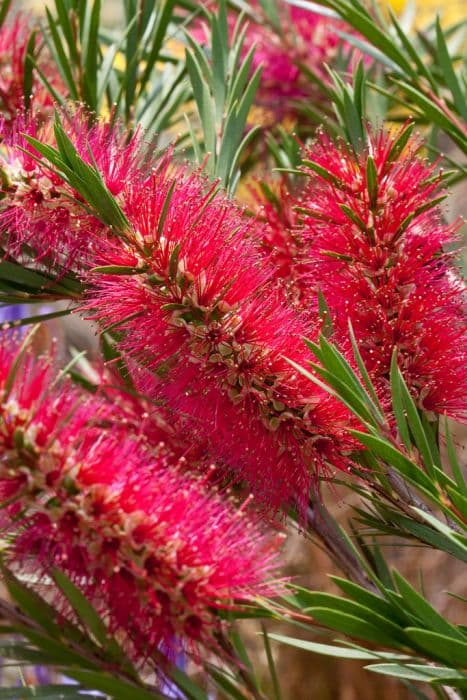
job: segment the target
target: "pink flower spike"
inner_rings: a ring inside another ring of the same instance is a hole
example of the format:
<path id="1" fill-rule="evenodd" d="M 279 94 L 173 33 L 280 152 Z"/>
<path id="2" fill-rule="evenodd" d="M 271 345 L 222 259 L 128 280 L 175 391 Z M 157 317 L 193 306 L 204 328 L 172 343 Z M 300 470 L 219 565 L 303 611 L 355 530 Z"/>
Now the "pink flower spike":
<path id="1" fill-rule="evenodd" d="M 303 216 L 302 234 L 307 240 L 310 263 L 309 288 L 311 293 L 321 290 L 332 313 L 334 325 L 343 338 L 348 334 L 347 323 L 351 320 L 365 363 L 384 397 L 390 397 L 388 377 L 393 350 L 397 350 L 398 363 L 413 394 L 422 408 L 462 419 L 467 416 L 467 377 L 465 370 L 467 355 L 467 329 L 464 310 L 465 288 L 451 262 L 452 254 L 445 251 L 456 241 L 456 226 L 447 225 L 438 199 L 440 178 L 436 176 L 436 165 L 431 165 L 417 156 L 418 142 L 411 140 L 401 153 L 398 146 L 407 126 L 394 135 L 383 133 L 369 134 L 369 146 L 363 153 L 357 155 L 344 145 L 335 143 L 322 134 L 305 156 L 329 173 L 325 178 L 310 171 L 309 183 L 298 204 L 309 212 Z"/>
<path id="2" fill-rule="evenodd" d="M 8 134 L 14 131 L 16 119 L 24 114 L 26 103 L 24 92 L 24 82 L 25 61 L 28 44 L 33 28 L 29 19 L 25 14 L 19 13 L 12 18 L 8 18 L 0 29 L 0 115 L 3 119 L 2 131 Z M 51 116 L 53 109 L 53 100 L 48 90 L 34 73 L 31 89 L 31 94 L 27 96 L 33 117 L 42 122 Z M 42 50 L 37 58 L 39 68 L 45 73 L 50 84 L 59 91 L 63 91 L 62 81 L 55 65 L 50 59 L 46 51 Z"/>
<path id="3" fill-rule="evenodd" d="M 349 412 L 293 369 L 287 358 L 305 366 L 310 356 L 302 339 L 317 332 L 309 321 L 287 306 L 273 278 L 271 266 L 258 249 L 257 222 L 248 218 L 233 202 L 207 188 L 202 178 L 164 160 L 145 183 L 129 190 L 123 208 L 131 227 L 126 244 L 118 240 L 103 253 L 99 265 L 125 267 L 142 272 L 130 275 L 90 273 L 86 308 L 102 328 L 113 324 L 122 337 L 118 347 L 141 366 L 143 381 L 134 377 L 140 389 L 165 402 L 172 411 L 185 417 L 194 442 L 207 442 L 213 460 L 241 479 L 273 511 L 294 506 L 305 512 L 312 480 L 331 467 L 347 469 L 354 443 L 346 434 Z M 159 378 L 149 386 L 145 382 L 148 370 Z"/>
<path id="4" fill-rule="evenodd" d="M 56 566 L 68 575 L 92 603 L 135 660 L 151 663 L 151 653 L 160 648 L 171 656 L 183 648 L 199 659 L 203 649 L 223 653 L 217 640 L 225 625 L 216 610 L 235 608 L 262 595 L 275 595 L 283 586 L 277 581 L 278 549 L 282 536 L 268 532 L 242 508 L 237 508 L 208 484 L 208 478 L 191 477 L 164 442 L 150 448 L 137 436 L 129 437 L 125 409 L 98 396 L 85 397 L 63 384 L 54 387 L 50 367 L 45 361 L 35 359 L 29 349 L 21 360 L 18 347 L 4 339 L 1 345 L 0 410 L 0 493 L 16 501 L 2 510 L 3 524 L 9 534 L 8 561 L 16 571 L 47 575 Z M 66 616 L 72 614 L 57 592 L 59 607 Z M 13 382 L 10 372 L 16 367 Z"/>

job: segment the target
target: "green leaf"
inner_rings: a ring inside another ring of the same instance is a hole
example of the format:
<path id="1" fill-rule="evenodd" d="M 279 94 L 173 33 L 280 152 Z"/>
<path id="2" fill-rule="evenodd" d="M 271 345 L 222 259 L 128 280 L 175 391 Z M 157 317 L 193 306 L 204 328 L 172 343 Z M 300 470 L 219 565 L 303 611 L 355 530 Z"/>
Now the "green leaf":
<path id="1" fill-rule="evenodd" d="M 203 76 L 202 70 L 199 63 L 195 58 L 194 53 L 186 48 L 186 64 L 199 114 L 203 130 L 206 152 L 211 154 L 212 169 L 214 168 L 216 160 L 216 138 L 215 107 L 208 86 Z"/>
<path id="2" fill-rule="evenodd" d="M 57 150 L 25 134 L 27 141 L 54 166 L 60 175 L 79 193 L 101 221 L 112 228 L 116 232 L 123 236 L 128 229 L 129 224 L 116 200 L 107 188 L 98 170 L 84 162 L 77 152 L 73 144 L 65 132 L 57 114 L 54 129 L 55 136 L 58 146 Z"/>
<path id="3" fill-rule="evenodd" d="M 300 373 L 323 390 L 339 400 L 365 424 L 369 416 L 367 409 L 361 399 L 350 389 L 344 387 L 345 396 L 341 395 L 330 386 L 297 363 L 289 358 L 285 357 L 286 361 Z M 335 376 L 330 374 L 317 365 L 312 365 L 320 375 L 326 378 L 326 381 L 330 380 L 335 381 Z M 341 390 L 344 386 L 342 382 L 338 382 Z"/>
<path id="4" fill-rule="evenodd" d="M 391 8 L 388 7 L 392 23 L 395 29 L 402 46 L 411 60 L 415 63 L 416 68 L 411 70 L 411 74 L 416 81 L 421 75 L 425 78 L 434 90 L 437 91 L 436 83 L 428 68 L 425 65 L 422 59 L 419 55 L 419 51 L 415 48 L 407 35 L 407 33 L 401 26 Z"/>
<path id="5" fill-rule="evenodd" d="M 14 360 L 11 365 L 7 376 L 4 383 L 4 387 L 1 396 L 2 403 L 6 401 L 13 387 L 16 375 L 25 354 L 28 350 L 33 337 L 37 333 L 39 326 L 35 324 L 28 332 L 25 336 L 16 352 Z"/>
<path id="6" fill-rule="evenodd" d="M 412 445 L 410 437 L 404 405 L 402 395 L 400 380 L 400 375 L 397 363 L 397 350 L 394 349 L 391 362 L 390 374 L 391 390 L 392 407 L 400 437 L 407 450 L 410 450 Z"/>
<path id="7" fill-rule="evenodd" d="M 86 630 L 89 630 L 97 642 L 104 648 L 109 645 L 109 639 L 105 625 L 96 611 L 83 594 L 62 571 L 55 569 L 52 574 L 55 582 L 68 601 Z"/>
<path id="8" fill-rule="evenodd" d="M 208 666 L 209 676 L 220 689 L 225 692 L 225 697 L 235 700 L 249 700 L 248 696 L 242 693 L 230 678 L 228 678 L 225 671 L 217 669 L 211 665 Z"/>
<path id="9" fill-rule="evenodd" d="M 434 659 L 443 661 L 463 668 L 467 668 L 467 641 L 462 641 L 447 635 L 423 629 L 413 628 L 406 628 L 407 636 Z"/>
<path id="10" fill-rule="evenodd" d="M 432 514 L 420 508 L 412 506 L 412 508 L 416 513 L 433 527 L 455 543 L 464 547 L 467 553 L 467 537 L 463 536 L 449 527 L 448 525 L 442 522 Z"/>
<path id="11" fill-rule="evenodd" d="M 181 690 L 188 700 L 209 700 L 209 697 L 206 692 L 195 683 L 185 672 L 174 665 L 172 665 L 165 670 L 168 676 Z"/>
<path id="12" fill-rule="evenodd" d="M 263 622 L 261 626 L 263 636 L 264 644 L 268 665 L 270 676 L 272 683 L 274 696 L 274 700 L 282 700 L 282 696 L 278 677 L 269 639 L 269 635 Z"/>
<path id="13" fill-rule="evenodd" d="M 441 533 L 432 527 L 416 521 L 415 519 L 404 516 L 392 511 L 391 514 L 391 520 L 399 526 L 402 530 L 403 535 L 405 530 L 414 537 L 436 549 L 447 552 L 461 561 L 467 562 L 467 548 L 452 536 L 447 536 Z M 426 518 L 427 514 L 420 511 Z"/>
<path id="14" fill-rule="evenodd" d="M 34 54 L 36 35 L 35 30 L 31 35 L 27 44 L 24 60 L 23 79 L 23 92 L 25 109 L 28 110 L 30 104 L 33 82 Z"/>
<path id="15" fill-rule="evenodd" d="M 305 608 L 306 611 L 317 609 L 329 609 L 335 612 L 341 612 L 362 620 L 373 625 L 378 629 L 389 638 L 398 643 L 403 644 L 407 641 L 405 636 L 400 626 L 396 624 L 391 620 L 386 611 L 382 615 L 373 608 L 373 601 L 362 603 L 326 593 L 308 591 L 308 597 L 310 604 L 309 608 Z"/>
<path id="16" fill-rule="evenodd" d="M 281 35 L 282 31 L 281 17 L 280 17 L 277 0 L 259 0 L 261 6 L 266 17 L 273 27 L 275 32 Z"/>
<path id="17" fill-rule="evenodd" d="M 363 402 L 373 416 L 378 417 L 378 410 L 373 404 L 370 398 L 350 365 L 342 354 L 321 334 L 320 339 L 321 361 L 325 367 L 325 369 L 330 371 L 336 379 L 342 380 L 358 396 L 360 396 Z"/>
<path id="18" fill-rule="evenodd" d="M 216 122 L 220 121 L 223 113 L 227 87 L 226 82 L 227 60 L 228 44 L 225 43 L 223 38 L 224 32 L 219 25 L 228 23 L 225 16 L 225 2 L 220 1 L 219 4 L 219 17 L 212 15 L 211 20 L 212 56 L 212 92 L 216 107 Z"/>
<path id="19" fill-rule="evenodd" d="M 58 311 L 30 316 L 23 317 L 3 323 L 0 327 L 4 330 L 8 328 L 16 328 L 24 326 L 29 325 L 46 322 L 46 321 L 65 316 L 70 314 L 72 310 L 70 309 L 63 309 Z"/>
<path id="20" fill-rule="evenodd" d="M 31 648 L 29 640 L 28 642 L 16 643 L 11 642 L 5 643 L 0 643 L 0 650 L 4 659 L 9 659 L 16 662 L 23 662 L 32 665 L 39 664 L 44 666 L 53 665 L 57 662 L 53 657 L 42 650 L 41 651 Z M 17 628 L 13 627 L 11 631 L 15 634 L 18 634 Z"/>
<path id="21" fill-rule="evenodd" d="M 151 73 L 159 57 L 163 42 L 166 35 L 169 24 L 172 18 L 175 4 L 175 0 L 163 0 L 153 8 L 153 12 L 157 12 L 156 19 L 152 36 L 152 43 L 148 54 L 146 58 L 146 64 L 139 82 L 139 95 L 142 95 L 147 83 L 150 79 Z"/>
<path id="22" fill-rule="evenodd" d="M 376 658 L 405 659 L 409 659 L 413 657 L 406 655 L 401 655 L 393 653 L 383 652 L 373 652 L 356 648 L 317 643 L 276 634 L 269 634 L 270 639 L 304 650 L 336 658 L 363 660 L 371 660 Z"/>
<path id="23" fill-rule="evenodd" d="M 98 37 L 101 6 L 100 0 L 94 0 L 91 11 L 86 13 L 89 18 L 89 23 L 87 29 L 85 42 L 82 39 L 82 49 L 84 60 L 84 64 L 83 97 L 91 110 L 97 111 L 97 61 L 99 54 L 99 46 Z"/>
<path id="24" fill-rule="evenodd" d="M 386 618 L 391 620 L 402 627 L 404 624 L 404 620 L 400 614 L 399 609 L 381 597 L 350 581 L 337 576 L 331 575 L 330 578 L 341 590 L 362 605 L 370 609 Z"/>
<path id="25" fill-rule="evenodd" d="M 430 478 L 415 464 L 407 457 L 387 441 L 375 435 L 371 435 L 360 431 L 350 430 L 350 434 L 357 438 L 362 444 L 368 447 L 379 457 L 389 465 L 395 467 L 404 478 L 419 488 L 432 496 L 437 496 L 437 491 L 436 486 Z"/>
<path id="26" fill-rule="evenodd" d="M 362 232 L 367 233 L 367 226 L 359 216 L 348 206 L 344 204 L 339 204 L 339 207 L 348 219 L 354 223 Z"/>
<path id="27" fill-rule="evenodd" d="M 23 266 L 3 259 L 0 263 L 0 280 L 17 283 L 22 287 L 35 292 L 45 291 L 51 283 L 50 279 L 33 270 L 31 270 Z"/>
<path id="28" fill-rule="evenodd" d="M 464 153 L 467 153 L 467 139 L 458 126 L 436 104 L 416 88 L 413 87 L 405 81 L 392 78 L 392 82 L 407 93 L 412 100 L 414 105 L 422 116 L 435 124 L 439 125 L 455 142 L 460 147 Z"/>
<path id="29" fill-rule="evenodd" d="M 238 104 L 241 98 L 244 93 L 249 82 L 249 78 L 253 62 L 254 54 L 254 45 L 246 55 L 241 64 L 239 64 L 239 57 L 238 55 L 232 63 L 232 70 L 236 72 L 235 76 L 229 91 L 227 105 L 229 111 L 233 108 L 235 104 Z M 236 47 L 233 47 L 234 55 L 236 52 Z"/>
<path id="30" fill-rule="evenodd" d="M 55 21 L 48 7 L 45 7 L 50 37 L 44 31 L 43 36 L 48 48 L 69 91 L 71 99 L 75 100 L 79 100 L 79 89 L 72 72 L 69 58 L 66 53 L 59 33 L 57 29 Z"/>
<path id="31" fill-rule="evenodd" d="M 11 597 L 24 613 L 26 614 L 52 636 L 56 635 L 60 632 L 60 628 L 54 621 L 54 613 L 53 608 L 46 604 L 42 597 L 21 582 L 2 565 L 2 577 L 5 584 Z"/>
<path id="32" fill-rule="evenodd" d="M 3 0 L 0 4 L 0 27 L 2 26 L 4 22 L 10 7 L 11 3 L 12 0 Z"/>
<path id="33" fill-rule="evenodd" d="M 445 419 L 445 427 L 446 443 L 449 462 L 456 483 L 462 496 L 467 497 L 467 484 L 458 460 L 456 449 L 455 450 L 447 417 Z"/>
<path id="34" fill-rule="evenodd" d="M 42 698 L 45 700 L 60 700 L 63 698 L 73 698 L 76 700 L 82 699 L 84 696 L 79 692 L 83 689 L 78 686 L 62 685 L 52 685 L 32 686 L 28 686 L 5 688 L 0 688 L 0 700 L 18 700 L 18 697 L 25 698 Z"/>
<path id="35" fill-rule="evenodd" d="M 115 275 L 129 276 L 143 274 L 146 270 L 142 268 L 126 266 L 110 265 L 100 266 L 91 269 L 90 272 L 93 273 Z"/>
<path id="36" fill-rule="evenodd" d="M 456 490 L 451 486 L 446 486 L 446 490 L 452 502 L 465 519 L 467 517 L 467 497 L 463 495 Z"/>
<path id="37" fill-rule="evenodd" d="M 170 279 L 175 280 L 178 273 L 179 257 L 181 247 L 181 243 L 177 243 L 174 247 L 170 255 L 169 262 L 169 275 Z"/>
<path id="38" fill-rule="evenodd" d="M 58 19 L 58 23 L 64 35 L 70 54 L 71 61 L 76 67 L 79 63 L 79 56 L 76 39 L 71 22 L 69 10 L 66 0 L 55 0 L 55 7 Z"/>
<path id="39" fill-rule="evenodd" d="M 233 156 L 227 180 L 227 188 L 228 192 L 236 191 L 233 185 L 239 175 L 238 168 L 241 156 L 246 149 L 248 145 L 256 136 L 261 130 L 261 126 L 257 125 L 250 129 L 245 135 Z"/>
<path id="40" fill-rule="evenodd" d="M 426 599 L 419 594 L 399 572 L 395 571 L 393 574 L 399 590 L 406 604 L 418 618 L 425 628 L 451 637 L 467 643 L 465 636 L 460 632 L 432 607 Z"/>
<path id="41" fill-rule="evenodd" d="M 373 423 L 373 416 L 364 399 L 363 400 L 354 389 L 348 385 L 346 379 L 339 377 L 314 363 L 310 363 L 315 372 L 320 376 L 335 390 L 336 394 L 340 400 L 350 407 L 353 412 L 365 423 Z"/>
<path id="42" fill-rule="evenodd" d="M 69 667 L 76 666 L 79 668 L 97 668 L 96 663 L 88 659 L 86 652 L 83 654 L 68 647 L 67 642 L 58 640 L 50 637 L 24 625 L 15 625 L 15 631 L 25 637 L 44 654 L 48 659 L 47 663 L 56 666 L 64 666 Z"/>
<path id="43" fill-rule="evenodd" d="M 343 187 L 343 182 L 334 175 L 326 169 L 317 163 L 307 159 L 302 160 L 303 166 L 304 166 L 310 169 L 326 181 L 332 184 L 336 187 L 340 189 Z"/>
<path id="44" fill-rule="evenodd" d="M 402 152 L 409 141 L 415 127 L 415 122 L 411 122 L 404 126 L 399 133 L 395 138 L 390 149 L 387 160 L 388 163 L 396 161 L 399 157 Z"/>
<path id="45" fill-rule="evenodd" d="M 311 607 L 308 612 L 314 620 L 332 629 L 347 635 L 371 642 L 375 642 L 387 646 L 400 646 L 401 642 L 393 636 L 393 634 L 380 626 L 373 624 L 365 619 L 343 611 L 324 607 Z"/>
<path id="46" fill-rule="evenodd" d="M 74 668 L 66 668 L 67 675 L 68 675 L 76 680 L 84 686 L 91 690 L 96 690 L 110 696 L 114 700 L 147 700 L 161 700 L 165 697 L 155 690 L 147 690 L 119 679 L 104 672 L 83 670 Z"/>
<path id="47" fill-rule="evenodd" d="M 321 290 L 319 288 L 318 293 L 318 304 L 319 316 L 322 323 L 321 330 L 322 335 L 326 338 L 332 337 L 334 331 L 331 313 L 324 296 Z"/>
<path id="48" fill-rule="evenodd" d="M 436 17 L 436 30 L 437 52 L 438 60 L 442 71 L 442 75 L 453 96 L 454 104 L 464 120 L 467 120 L 467 94 L 464 93 L 458 80 L 453 67 L 453 61 L 450 56 L 438 16 Z"/>
<path id="49" fill-rule="evenodd" d="M 169 211 L 171 199 L 175 188 L 176 183 L 176 179 L 174 178 L 170 185 L 164 200 L 163 206 L 159 218 L 157 228 L 158 237 L 160 238 L 163 235 L 165 222 Z"/>
<path id="50" fill-rule="evenodd" d="M 403 53 L 390 36 L 384 31 L 377 26 L 374 20 L 366 11 L 362 4 L 356 0 L 349 2 L 345 0 L 328 0 L 325 4 L 333 9 L 340 14 L 343 19 L 348 22 L 361 34 L 365 37 L 385 55 L 400 67 L 404 73 L 411 74 L 411 65 Z"/>
<path id="51" fill-rule="evenodd" d="M 244 643 L 241 635 L 236 627 L 232 627 L 230 634 L 231 643 L 238 657 L 238 659 L 244 667 L 254 685 L 257 686 L 257 680 L 254 675 L 254 669 L 246 647 Z"/>
<path id="52" fill-rule="evenodd" d="M 353 353 L 365 385 L 373 401 L 374 405 L 377 410 L 377 414 L 380 421 L 384 424 L 385 420 L 384 411 L 379 400 L 374 386 L 371 380 L 358 347 L 358 343 L 353 330 L 353 329 L 350 317 L 348 321 L 349 333 L 353 349 Z"/>
<path id="53" fill-rule="evenodd" d="M 372 208 L 376 207 L 378 195 L 378 175 L 375 163 L 373 157 L 369 154 L 367 158 L 366 169 L 366 178 L 368 194 L 369 194 L 370 204 Z"/>
<path id="54" fill-rule="evenodd" d="M 459 683 L 467 683 L 467 675 L 463 674 L 456 670 L 448 667 L 432 666 L 416 664 L 388 664 L 374 664 L 364 667 L 373 672 L 405 679 L 413 681 L 430 682 L 444 684 L 453 686 Z"/>
<path id="55" fill-rule="evenodd" d="M 365 118 L 366 106 L 366 91 L 365 72 L 363 59 L 360 59 L 357 65 L 357 67 L 353 75 L 353 96 L 356 110 L 360 118 L 360 121 L 363 122 Z"/>

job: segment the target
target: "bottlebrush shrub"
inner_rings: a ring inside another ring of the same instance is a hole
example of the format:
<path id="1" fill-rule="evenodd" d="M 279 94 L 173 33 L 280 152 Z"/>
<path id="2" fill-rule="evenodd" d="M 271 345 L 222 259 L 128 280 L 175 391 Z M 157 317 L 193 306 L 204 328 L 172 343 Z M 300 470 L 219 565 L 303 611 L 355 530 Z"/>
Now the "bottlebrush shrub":
<path id="1" fill-rule="evenodd" d="M 33 54 L 37 42 L 34 37 L 31 38 L 33 29 L 29 20 L 24 14 L 18 13 L 15 17 L 11 18 L 0 27 L 0 111 L 4 120 L 4 130 L 14 129 L 17 117 L 23 114 L 26 108 L 31 109 L 37 119 L 43 121 L 52 115 L 53 108 L 53 98 L 36 74 L 27 75 L 25 60 L 27 52 Z M 37 58 L 38 67 L 45 74 L 50 85 L 54 88 L 62 88 L 62 83 L 57 68 L 43 49 Z M 25 96 L 24 89 L 29 91 Z"/>
<path id="2" fill-rule="evenodd" d="M 422 408 L 461 419 L 466 417 L 467 376 L 465 372 L 467 335 L 464 313 L 465 288 L 452 263 L 453 253 L 447 252 L 456 240 L 456 227 L 445 224 L 439 189 L 441 179 L 435 167 L 417 156 L 420 143 L 410 137 L 410 126 L 405 126 L 396 134 L 380 132 L 368 133 L 368 146 L 357 154 L 343 143 L 335 143 L 323 133 L 307 151 L 304 171 L 311 177 L 298 203 L 304 211 L 302 234 L 307 242 L 310 292 L 321 290 L 328 304 L 337 334 L 347 336 L 349 318 L 359 342 L 362 355 L 371 375 L 385 395 L 389 396 L 389 372 L 393 351 L 397 350 L 398 361 L 405 379 Z"/>
<path id="3" fill-rule="evenodd" d="M 155 422 L 151 426 L 151 448 L 133 431 L 128 430 L 131 409 L 95 396 L 85 397 L 65 383 L 56 384 L 49 359 L 37 359 L 3 334 L 0 347 L 0 448 L 2 453 L 0 484 L 3 499 L 8 498 L 11 504 L 2 511 L 3 525 L 11 534 L 7 551 L 8 562 L 22 574 L 31 571 L 43 577 L 56 566 L 67 573 L 106 620 L 111 631 L 123 638 L 136 659 L 142 662 L 157 648 L 172 654 L 182 647 L 198 656 L 202 646 L 221 652 L 217 640 L 224 626 L 215 610 L 231 609 L 262 594 L 275 594 L 280 588 L 275 578 L 281 534 L 269 534 L 241 508 L 237 509 L 203 480 L 188 475 L 165 442 L 166 432 L 159 426 L 159 441 L 155 441 Z"/>
<path id="4" fill-rule="evenodd" d="M 19 118 L 9 135 L 5 121 L 0 121 L 0 134 L 5 139 L 0 154 L 0 234 L 4 237 L 3 245 L 10 255 L 19 256 L 26 245 L 32 249 L 35 259 L 46 267 L 56 265 L 65 270 L 82 269 L 91 263 L 101 239 L 110 233 L 96 217 L 82 206 L 83 198 L 60 177 L 38 161 L 39 153 L 28 141 L 28 137 L 50 145 L 55 144 L 53 123 L 40 124 L 34 119 Z M 143 154 L 141 134 L 138 130 L 127 145 L 127 134 L 103 122 L 91 125 L 89 115 L 79 108 L 72 114 L 63 113 L 65 130 L 85 163 L 91 163 L 91 155 L 98 167 L 104 184 L 114 197 L 120 197 L 128 181 L 143 178 Z M 152 164 L 146 153 L 146 168 Z"/>

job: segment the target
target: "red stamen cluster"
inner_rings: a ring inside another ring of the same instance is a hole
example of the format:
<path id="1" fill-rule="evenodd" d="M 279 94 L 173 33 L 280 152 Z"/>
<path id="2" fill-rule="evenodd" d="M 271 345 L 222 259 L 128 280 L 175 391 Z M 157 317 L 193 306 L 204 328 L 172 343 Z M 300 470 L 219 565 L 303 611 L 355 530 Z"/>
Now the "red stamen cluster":
<path id="1" fill-rule="evenodd" d="M 149 448 L 136 434 L 128 435 L 127 422 L 135 417 L 97 397 L 84 398 L 65 384 L 55 388 L 49 362 L 34 359 L 29 350 L 21 360 L 19 348 L 3 341 L 0 347 L 0 486 L 2 494 L 15 502 L 2 512 L 4 521 L 21 513 L 22 529 L 15 519 L 10 523 L 15 535 L 8 551 L 9 560 L 24 571 L 48 573 L 55 565 L 67 573 L 107 621 L 111 632 L 119 634 L 137 659 L 146 659 L 157 647 L 172 653 L 181 647 L 198 654 L 202 645 L 218 650 L 215 637 L 222 632 L 222 624 L 215 611 L 277 591 L 277 585 L 269 582 L 277 564 L 278 538 L 269 536 L 241 510 L 237 510 L 200 479 L 187 476 L 163 440 Z"/>
<path id="2" fill-rule="evenodd" d="M 174 166 L 167 158 L 142 186 L 129 187 L 123 207 L 131 226 L 126 245 L 119 241 L 102 256 L 101 264 L 129 270 L 129 274 L 90 274 L 87 281 L 92 284 L 86 305 L 100 325 L 114 324 L 123 337 L 120 348 L 161 378 L 153 390 L 174 410 L 186 416 L 194 432 L 208 441 L 215 461 L 223 461 L 246 481 L 274 510 L 298 502 L 303 506 L 307 503 L 311 475 L 331 465 L 343 468 L 348 464 L 344 453 L 351 443 L 344 436 L 349 417 L 339 404 L 293 369 L 286 357 L 304 365 L 309 357 L 302 338 L 315 330 L 285 304 L 265 260 L 254 242 L 256 223 L 246 220 L 242 211 L 220 194 L 207 190 L 201 177 Z"/>
<path id="3" fill-rule="evenodd" d="M 436 196 L 440 181 L 434 167 L 415 156 L 419 145 L 412 141 L 401 154 L 399 146 L 407 136 L 403 130 L 394 136 L 383 134 L 369 137 L 369 146 L 358 155 L 342 144 L 336 144 L 322 134 L 306 156 L 324 170 L 323 177 L 310 170 L 311 179 L 299 204 L 310 212 L 304 216 L 303 235 L 307 238 L 311 269 L 309 279 L 310 290 L 321 290 L 330 308 L 336 329 L 346 336 L 348 319 L 352 322 L 366 365 L 384 393 L 389 394 L 388 377 L 392 353 L 397 350 L 399 364 L 412 391 L 423 408 L 460 418 L 466 415 L 467 377 L 465 372 L 467 339 L 463 300 L 465 288 L 450 261 L 452 255 L 446 252 L 455 240 L 455 228 L 446 224 Z"/>
<path id="4" fill-rule="evenodd" d="M 81 197 L 61 178 L 37 160 L 39 154 L 23 135 L 29 136 L 49 145 L 56 146 L 53 129 L 50 123 L 42 126 L 33 120 L 18 119 L 12 134 L 8 137 L 0 154 L 0 232 L 5 238 L 3 246 L 12 257 L 20 255 L 25 245 L 32 249 L 36 260 L 42 262 L 43 266 L 58 265 L 62 270 L 81 269 L 90 264 L 101 244 L 101 239 L 107 235 L 101 223 L 80 204 Z M 88 114 L 79 110 L 72 116 L 64 115 L 64 127 L 82 159 L 89 164 L 96 164 L 107 188 L 117 199 L 121 196 L 127 182 L 141 177 L 142 140 L 140 134 L 136 133 L 128 145 L 126 135 L 102 122 L 90 127 Z M 152 166 L 149 159 L 145 167 Z"/>
<path id="5" fill-rule="evenodd" d="M 30 37 L 33 29 L 28 19 L 22 14 L 17 14 L 13 19 L 8 19 L 0 29 L 0 112 L 4 118 L 3 130 L 9 133 L 14 127 L 16 118 L 24 112 L 27 101 L 36 119 L 42 121 L 51 116 L 53 108 L 53 101 L 50 93 L 37 76 L 33 76 L 30 95 L 24 96 L 25 82 L 25 61 Z M 55 89 L 62 89 L 62 84 L 57 69 L 43 49 L 37 58 L 39 69 L 46 75 L 49 82 Z"/>

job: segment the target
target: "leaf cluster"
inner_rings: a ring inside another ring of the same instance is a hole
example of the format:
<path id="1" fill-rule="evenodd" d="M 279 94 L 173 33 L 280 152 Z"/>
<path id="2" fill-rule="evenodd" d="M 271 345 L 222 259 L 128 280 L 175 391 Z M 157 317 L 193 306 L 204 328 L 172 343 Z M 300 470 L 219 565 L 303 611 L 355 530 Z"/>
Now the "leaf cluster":
<path id="1" fill-rule="evenodd" d="M 210 43 L 205 52 L 200 44 L 187 34 L 186 64 L 200 121 L 202 138 L 198 137 L 188 119 L 187 123 L 197 160 L 212 178 L 218 178 L 227 191 L 233 192 L 241 174 L 240 163 L 242 152 L 258 132 L 259 126 L 246 130 L 247 120 L 260 80 L 261 68 L 257 68 L 251 76 L 254 45 L 243 58 L 242 52 L 247 26 L 243 24 L 241 14 L 230 39 L 227 15 L 227 2 L 220 0 L 217 13 L 213 12 L 206 15 L 210 30 Z"/>
<path id="2" fill-rule="evenodd" d="M 467 635 L 464 626 L 449 623 L 396 571 L 390 572 L 377 542 L 391 536 L 440 551 L 464 563 L 467 559 L 467 518 L 466 481 L 457 457 L 448 421 L 434 422 L 415 404 L 397 363 L 397 353 L 393 355 L 390 377 L 393 409 L 390 415 L 383 408 L 364 364 L 351 326 L 348 327 L 354 356 L 354 367 L 323 334 L 317 343 L 306 341 L 316 360 L 307 369 L 293 363 L 294 367 L 311 381 L 341 401 L 359 421 L 361 428 L 349 431 L 365 449 L 355 454 L 357 481 L 342 482 L 360 496 L 361 505 L 356 507 L 351 532 L 360 551 L 353 550 L 368 578 L 366 586 L 338 578 L 333 580 L 350 599 L 300 589 L 291 600 L 316 622 L 351 638 L 378 646 L 375 652 L 353 645 L 337 647 L 282 638 L 278 640 L 320 653 L 364 660 L 373 660 L 370 670 L 413 681 L 424 681 L 431 684 L 467 689 Z M 441 457 L 440 443 L 443 439 L 446 445 L 446 456 Z M 390 648 L 395 652 L 380 652 L 379 647 Z"/>

